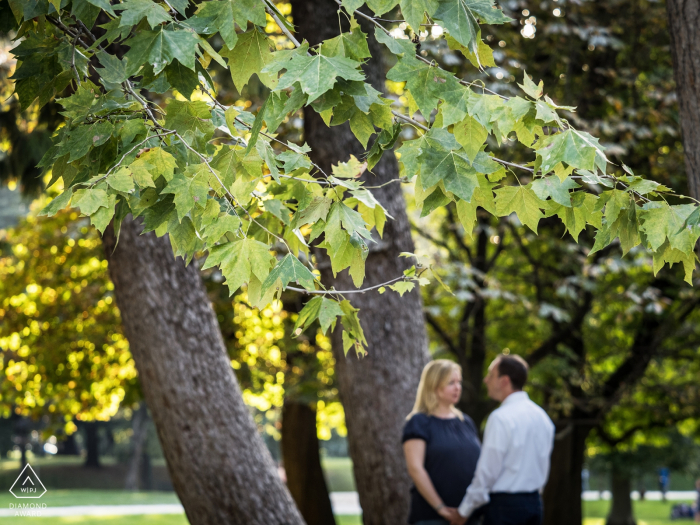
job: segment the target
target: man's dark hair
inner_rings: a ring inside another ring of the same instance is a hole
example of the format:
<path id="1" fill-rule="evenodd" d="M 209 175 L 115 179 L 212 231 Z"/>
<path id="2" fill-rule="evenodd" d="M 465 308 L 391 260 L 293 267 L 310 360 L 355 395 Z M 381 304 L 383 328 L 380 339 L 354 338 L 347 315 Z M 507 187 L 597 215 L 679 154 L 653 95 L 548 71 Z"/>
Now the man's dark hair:
<path id="1" fill-rule="evenodd" d="M 499 358 L 497 366 L 498 374 L 500 376 L 507 376 L 510 378 L 513 389 L 518 390 L 522 390 L 527 380 L 529 367 L 526 361 L 521 357 L 517 355 L 508 355 L 502 354 Z"/>

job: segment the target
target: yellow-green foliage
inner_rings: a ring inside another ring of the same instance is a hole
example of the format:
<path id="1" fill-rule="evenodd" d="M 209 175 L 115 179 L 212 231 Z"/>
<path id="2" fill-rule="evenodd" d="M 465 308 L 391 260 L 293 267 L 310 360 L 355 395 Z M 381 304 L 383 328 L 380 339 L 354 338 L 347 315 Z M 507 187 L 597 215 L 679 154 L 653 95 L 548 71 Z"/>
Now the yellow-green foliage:
<path id="1" fill-rule="evenodd" d="M 115 414 L 123 401 L 138 395 L 134 362 L 128 350 L 128 343 L 121 330 L 119 312 L 116 305 L 99 236 L 84 218 L 77 221 L 78 213 L 68 210 L 50 218 L 27 217 L 16 228 L 0 232 L 0 404 L 5 417 L 11 411 L 36 417 L 50 415 L 54 424 L 67 420 L 67 431 L 72 429 L 71 419 L 106 420 Z"/>

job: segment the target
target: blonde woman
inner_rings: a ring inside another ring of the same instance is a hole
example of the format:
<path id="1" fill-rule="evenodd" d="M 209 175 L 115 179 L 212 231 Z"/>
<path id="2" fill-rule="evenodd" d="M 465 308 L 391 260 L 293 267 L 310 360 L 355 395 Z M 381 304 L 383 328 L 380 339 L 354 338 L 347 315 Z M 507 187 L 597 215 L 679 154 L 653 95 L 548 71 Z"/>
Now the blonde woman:
<path id="1" fill-rule="evenodd" d="M 422 373 L 413 410 L 407 418 L 402 439 L 408 470 L 414 484 L 411 490 L 411 506 L 408 523 L 418 525 L 443 525 L 459 518 L 456 510 L 472 480 L 480 452 L 480 444 L 477 430 L 473 421 L 453 406 L 460 398 L 462 390 L 462 377 L 460 365 L 448 360 L 436 360 L 426 365 Z"/>

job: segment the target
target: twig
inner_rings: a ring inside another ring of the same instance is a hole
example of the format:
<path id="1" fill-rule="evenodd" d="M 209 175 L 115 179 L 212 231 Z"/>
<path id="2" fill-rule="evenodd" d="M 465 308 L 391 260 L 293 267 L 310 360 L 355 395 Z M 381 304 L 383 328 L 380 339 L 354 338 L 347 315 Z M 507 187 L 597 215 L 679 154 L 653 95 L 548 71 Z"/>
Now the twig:
<path id="1" fill-rule="evenodd" d="M 77 68 L 75 64 L 75 58 L 76 44 L 78 40 L 79 35 L 76 34 L 76 35 L 73 42 L 72 49 L 71 66 L 75 75 L 77 84 L 77 88 L 81 86 L 81 82 L 79 74 Z"/>
<path id="2" fill-rule="evenodd" d="M 300 292 L 312 295 L 328 295 L 337 294 L 341 295 L 346 294 L 365 293 L 372 290 L 387 286 L 395 282 L 403 280 L 408 280 L 406 276 L 402 275 L 402 276 L 395 278 L 380 284 L 365 288 L 353 290 L 344 290 L 340 291 L 336 290 L 321 290 L 311 291 L 301 288 L 292 287 L 288 286 L 286 289 L 298 292 Z"/>
<path id="3" fill-rule="evenodd" d="M 294 44 L 297 48 L 301 46 L 299 42 L 280 20 L 265 0 L 261 0 L 264 5 L 266 10 L 270 15 L 283 32 Z"/>

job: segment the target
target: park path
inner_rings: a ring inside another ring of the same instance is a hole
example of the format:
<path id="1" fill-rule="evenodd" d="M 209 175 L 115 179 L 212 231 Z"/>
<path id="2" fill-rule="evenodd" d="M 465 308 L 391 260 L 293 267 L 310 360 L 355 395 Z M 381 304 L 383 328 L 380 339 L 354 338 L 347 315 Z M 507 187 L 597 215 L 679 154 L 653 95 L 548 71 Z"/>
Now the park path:
<path id="1" fill-rule="evenodd" d="M 175 514 L 183 514 L 185 509 L 179 504 L 142 504 L 140 505 L 99 505 L 67 506 L 63 507 L 57 506 L 48 507 L 40 510 L 41 517 L 97 516 Z M 330 494 L 334 515 L 361 515 L 361 508 L 359 504 L 359 498 L 356 492 L 334 492 Z M 697 497 L 696 491 L 671 491 L 666 493 L 668 501 L 690 501 Z M 587 501 L 610 498 L 610 493 L 606 491 L 585 491 L 582 498 Z M 661 500 L 661 493 L 657 491 L 647 491 L 645 497 L 649 500 Z M 0 517 L 14 516 L 18 509 L 0 509 Z M 638 493 L 632 492 L 632 497 L 638 500 Z"/>

